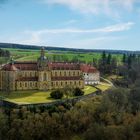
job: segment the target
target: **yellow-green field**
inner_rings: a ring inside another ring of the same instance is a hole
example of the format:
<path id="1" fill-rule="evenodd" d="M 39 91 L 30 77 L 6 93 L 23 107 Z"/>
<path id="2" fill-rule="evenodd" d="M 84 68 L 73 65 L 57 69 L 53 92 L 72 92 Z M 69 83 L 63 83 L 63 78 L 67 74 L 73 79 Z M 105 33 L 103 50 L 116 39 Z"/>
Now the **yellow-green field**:
<path id="1" fill-rule="evenodd" d="M 56 101 L 56 100 L 51 98 L 50 96 L 50 92 L 52 91 L 40 91 L 34 90 L 36 91 L 17 91 L 9 93 L 9 95 L 8 95 L 5 93 L 0 93 L 0 96 L 5 98 L 5 100 L 6 100 L 20 104 L 24 104 L 37 103 L 47 103 Z M 84 90 L 83 88 L 84 94 L 85 95 L 87 95 L 96 91 L 97 91 L 97 89 L 91 86 L 85 86 Z M 101 89 L 103 91 L 104 91 L 110 88 L 110 86 L 106 84 L 107 85 L 97 85 L 97 87 Z M 69 98 L 73 98 L 75 97 L 71 97 Z M 64 99 L 67 97 L 62 98 Z"/>
<path id="2" fill-rule="evenodd" d="M 107 89 L 111 88 L 111 85 L 109 84 L 103 83 L 96 86 L 96 87 L 102 90 L 103 91 L 107 90 Z"/>
<path id="3" fill-rule="evenodd" d="M 4 96 L 6 98 L 4 99 L 12 102 L 15 102 L 19 104 L 23 104 L 38 103 L 43 103 L 57 101 L 54 99 L 50 98 L 50 91 L 39 91 L 35 90 L 37 91 L 17 91 L 10 93 L 8 94 L 10 95 L 6 95 L 6 93 L 4 94 L 5 93 L 0 93 L 0 96 Z M 89 86 L 85 86 L 84 90 L 83 88 L 84 94 L 85 95 L 87 95 L 96 91 L 97 91 L 97 89 L 93 87 Z M 65 99 L 65 98 L 66 97 L 62 98 Z"/>
<path id="4" fill-rule="evenodd" d="M 91 62 L 92 62 L 94 58 L 95 59 L 97 60 L 101 58 L 102 53 L 96 53 L 92 52 L 84 53 L 78 52 L 80 53 L 75 52 L 65 51 L 56 51 L 50 50 L 52 51 L 46 51 L 46 54 L 45 55 L 53 60 L 54 58 L 55 57 L 61 61 L 66 60 L 70 61 L 74 59 L 74 58 L 78 58 L 80 61 Z M 40 54 L 40 50 L 36 50 L 20 49 L 6 48 L 4 49 L 9 50 L 14 59 L 14 60 L 21 61 L 36 61 Z M 112 54 L 112 56 L 116 58 L 119 61 L 117 62 L 121 62 L 122 56 L 123 55 L 117 54 Z"/>

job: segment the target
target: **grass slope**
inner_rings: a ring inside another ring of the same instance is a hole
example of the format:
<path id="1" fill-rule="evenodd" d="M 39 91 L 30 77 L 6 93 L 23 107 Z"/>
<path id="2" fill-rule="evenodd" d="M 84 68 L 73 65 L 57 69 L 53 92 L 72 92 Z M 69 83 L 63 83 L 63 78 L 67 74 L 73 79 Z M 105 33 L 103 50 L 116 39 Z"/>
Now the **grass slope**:
<path id="1" fill-rule="evenodd" d="M 13 92 L 8 95 L 4 94 L 5 93 L 0 93 L 0 96 L 4 96 L 6 100 L 20 104 L 24 104 L 37 103 L 47 103 L 52 102 L 57 100 L 50 98 L 50 91 L 16 91 L 14 92 Z M 84 94 L 87 95 L 96 91 L 97 89 L 93 87 L 89 86 L 84 86 L 86 87 L 82 90 L 86 93 Z M 62 98 L 65 99 L 65 98 L 66 97 Z M 71 96 L 70 98 L 72 98 Z"/>

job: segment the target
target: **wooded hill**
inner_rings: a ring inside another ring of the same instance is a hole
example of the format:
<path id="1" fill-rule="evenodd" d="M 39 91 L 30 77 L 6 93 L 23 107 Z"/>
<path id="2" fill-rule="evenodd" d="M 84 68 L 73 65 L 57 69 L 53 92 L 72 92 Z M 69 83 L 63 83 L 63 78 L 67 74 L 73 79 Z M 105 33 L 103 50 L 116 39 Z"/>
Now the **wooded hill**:
<path id="1" fill-rule="evenodd" d="M 0 43 L 0 48 L 7 48 L 22 49 L 28 49 L 39 50 L 41 46 L 42 47 L 43 47 L 47 50 L 63 51 L 71 51 L 76 53 L 81 52 L 87 53 L 91 52 L 102 53 L 104 51 L 108 53 L 117 54 L 125 54 L 123 53 L 128 54 L 133 54 L 131 53 L 136 54 L 140 54 L 140 51 L 135 51 L 119 50 L 111 50 L 95 49 L 84 49 L 68 48 L 59 47 L 49 46 L 44 46 L 28 45 L 19 44 L 5 43 Z"/>

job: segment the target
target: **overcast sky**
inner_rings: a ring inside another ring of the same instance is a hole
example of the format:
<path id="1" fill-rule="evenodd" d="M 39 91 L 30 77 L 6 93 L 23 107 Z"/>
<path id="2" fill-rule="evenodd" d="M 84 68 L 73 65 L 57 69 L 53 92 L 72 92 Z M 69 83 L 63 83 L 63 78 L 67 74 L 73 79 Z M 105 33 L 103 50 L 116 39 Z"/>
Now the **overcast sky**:
<path id="1" fill-rule="evenodd" d="M 140 50 L 140 0 L 0 0 L 0 42 L 17 43 L 39 45 L 54 46 L 75 48 L 98 49 L 110 49 L 133 50 Z"/>

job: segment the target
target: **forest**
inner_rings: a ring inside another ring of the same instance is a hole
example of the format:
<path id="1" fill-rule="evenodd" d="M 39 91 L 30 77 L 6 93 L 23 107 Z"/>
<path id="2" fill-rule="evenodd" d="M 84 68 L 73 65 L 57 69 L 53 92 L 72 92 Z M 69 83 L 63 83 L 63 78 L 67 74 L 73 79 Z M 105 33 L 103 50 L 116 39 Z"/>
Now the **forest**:
<path id="1" fill-rule="evenodd" d="M 102 95 L 98 95 L 90 99 L 83 101 L 78 102 L 74 105 L 65 103 L 65 104 L 57 106 L 45 107 L 38 107 L 30 106 L 32 107 L 11 108 L 1 107 L 0 112 L 0 138 L 4 140 L 106 140 L 110 139 L 117 140 L 140 140 L 140 56 L 135 54 L 123 54 L 122 63 L 118 65 L 110 53 L 103 52 L 100 61 L 93 61 L 98 68 L 103 76 L 113 75 L 112 74 L 118 77 L 112 80 L 115 86 L 115 87 L 109 90 L 105 91 Z"/>

